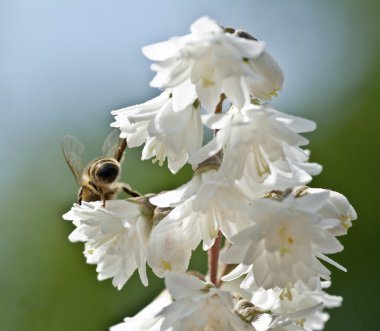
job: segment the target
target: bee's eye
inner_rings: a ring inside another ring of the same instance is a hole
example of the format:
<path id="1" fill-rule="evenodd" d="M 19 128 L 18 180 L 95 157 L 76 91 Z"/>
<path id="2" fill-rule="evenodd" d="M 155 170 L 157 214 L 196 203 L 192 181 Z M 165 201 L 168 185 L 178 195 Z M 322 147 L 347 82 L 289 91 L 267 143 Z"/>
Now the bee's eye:
<path id="1" fill-rule="evenodd" d="M 116 179 L 119 174 L 119 168 L 117 164 L 109 162 L 101 164 L 97 169 L 96 172 L 96 177 L 100 180 L 104 182 L 112 183 Z"/>

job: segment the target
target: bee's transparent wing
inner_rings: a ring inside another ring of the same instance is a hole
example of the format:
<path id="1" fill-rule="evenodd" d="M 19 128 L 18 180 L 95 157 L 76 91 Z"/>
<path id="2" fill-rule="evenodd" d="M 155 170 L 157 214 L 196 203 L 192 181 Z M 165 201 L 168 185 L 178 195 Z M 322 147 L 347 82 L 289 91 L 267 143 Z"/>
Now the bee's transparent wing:
<path id="1" fill-rule="evenodd" d="M 62 145 L 62 150 L 66 161 L 68 165 L 74 176 L 78 186 L 81 186 L 82 176 L 84 169 L 83 162 L 82 164 L 82 159 L 85 149 L 83 145 L 79 140 L 72 136 L 67 135 L 63 138 Z"/>
<path id="2" fill-rule="evenodd" d="M 125 139 L 120 139 L 119 136 L 120 133 L 119 130 L 115 129 L 108 135 L 103 145 L 102 150 L 102 155 L 106 157 L 110 157 L 114 158 L 119 162 L 121 161 L 126 145 Z"/>

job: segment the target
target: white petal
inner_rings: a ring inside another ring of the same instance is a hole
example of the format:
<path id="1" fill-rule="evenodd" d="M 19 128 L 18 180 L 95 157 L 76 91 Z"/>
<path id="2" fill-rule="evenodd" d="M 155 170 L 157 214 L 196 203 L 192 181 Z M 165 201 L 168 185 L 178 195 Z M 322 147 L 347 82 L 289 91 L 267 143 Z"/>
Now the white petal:
<path id="1" fill-rule="evenodd" d="M 283 122 L 287 127 L 293 131 L 298 133 L 309 132 L 314 131 L 316 128 L 316 123 L 313 121 L 299 117 L 290 115 L 289 114 L 285 114 L 275 110 L 272 111 L 277 115 L 277 120 Z"/>
<path id="2" fill-rule="evenodd" d="M 238 266 L 229 273 L 228 274 L 223 276 L 222 279 L 224 281 L 230 281 L 234 280 L 238 278 L 242 275 L 249 271 L 250 267 L 250 266 L 239 264 Z"/>
<path id="3" fill-rule="evenodd" d="M 195 187 L 189 187 L 189 185 L 185 184 L 174 190 L 161 193 L 151 198 L 150 197 L 150 202 L 154 205 L 160 207 L 167 207 L 172 206 L 181 202 L 185 197 L 186 194 L 187 198 L 190 194 L 191 195 L 193 191 L 195 194 Z"/>
<path id="4" fill-rule="evenodd" d="M 206 86 L 201 86 L 205 83 L 197 83 L 196 85 L 196 89 L 198 97 L 201 102 L 202 106 L 205 108 L 208 113 L 214 113 L 218 104 L 220 100 L 221 94 L 221 83 L 217 81 L 213 81 Z"/>
<path id="5" fill-rule="evenodd" d="M 247 103 L 250 102 L 250 96 L 248 91 L 243 84 L 240 77 L 232 76 L 223 80 L 223 90 L 227 97 L 236 107 L 241 108 Z"/>
<path id="6" fill-rule="evenodd" d="M 149 113 L 157 111 L 164 103 L 168 100 L 170 92 L 169 90 L 166 90 L 158 96 L 145 102 L 145 103 L 135 105 L 112 111 L 112 115 L 121 115 L 123 114 L 127 116 L 131 114 L 131 115 L 135 115 L 141 113 Z"/>
<path id="7" fill-rule="evenodd" d="M 173 111 L 171 102 L 166 105 L 160 110 L 155 118 L 154 123 L 157 132 L 162 133 L 166 133 L 166 134 L 181 130 L 186 130 L 186 125 L 189 121 L 192 111 L 192 107 L 189 107 L 181 111 L 175 112 Z"/>
<path id="8" fill-rule="evenodd" d="M 191 25 L 190 30 L 193 33 L 199 33 L 218 32 L 223 32 L 223 30 L 221 26 L 214 20 L 206 16 L 203 16 L 197 20 Z"/>
<path id="9" fill-rule="evenodd" d="M 175 111 L 179 111 L 185 108 L 194 103 L 197 97 L 196 91 L 195 89 L 195 85 L 191 83 L 190 79 L 186 80 L 182 83 L 177 86 L 173 87 L 172 92 L 173 106 L 173 110 Z"/>
<path id="10" fill-rule="evenodd" d="M 226 126 L 231 124 L 231 120 L 232 120 L 231 116 L 228 114 L 205 114 L 201 116 L 202 121 L 205 125 L 211 129 L 215 130 L 216 129 L 221 129 L 226 127 Z"/>
<path id="11" fill-rule="evenodd" d="M 303 210 L 308 211 L 315 212 L 322 208 L 326 203 L 328 198 L 329 198 L 330 193 L 328 190 L 324 190 L 317 193 L 309 194 L 308 194 L 297 199 L 297 203 L 299 208 Z"/>
<path id="12" fill-rule="evenodd" d="M 174 272 L 168 274 L 165 278 L 165 283 L 166 287 L 172 296 L 177 300 L 191 295 L 191 293 L 199 291 L 205 288 L 205 284 L 201 280 L 196 277 L 185 274 L 175 273 Z"/>
<path id="13" fill-rule="evenodd" d="M 331 264 L 337 268 L 345 272 L 347 272 L 347 269 L 338 263 L 324 255 L 324 254 L 319 253 L 315 255 L 317 255 L 318 259 L 319 258 Z"/>
<path id="14" fill-rule="evenodd" d="M 204 146 L 198 151 L 192 155 L 189 159 L 189 163 L 192 164 L 193 168 L 205 160 L 214 155 L 216 155 L 216 153 L 222 149 L 223 145 L 223 140 L 222 133 L 218 133 L 209 143 Z"/>
<path id="15" fill-rule="evenodd" d="M 175 39 L 174 40 L 170 40 L 153 44 L 148 46 L 144 46 L 142 49 L 143 54 L 150 59 L 156 61 L 164 61 L 172 57 L 177 55 L 178 49 L 177 44 L 176 46 Z"/>

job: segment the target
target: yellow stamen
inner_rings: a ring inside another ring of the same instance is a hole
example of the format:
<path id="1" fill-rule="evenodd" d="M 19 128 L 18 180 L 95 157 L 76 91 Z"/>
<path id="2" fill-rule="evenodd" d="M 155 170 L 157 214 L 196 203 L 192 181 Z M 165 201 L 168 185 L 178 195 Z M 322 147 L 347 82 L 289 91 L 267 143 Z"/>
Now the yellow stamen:
<path id="1" fill-rule="evenodd" d="M 281 301 L 282 300 L 289 299 L 287 300 L 292 301 L 293 297 L 291 290 L 289 286 L 288 286 L 282 290 L 279 297 Z"/>
<path id="2" fill-rule="evenodd" d="M 278 96 L 279 89 L 275 89 L 270 93 L 268 95 L 269 98 L 275 97 L 279 97 Z"/>
<path id="3" fill-rule="evenodd" d="M 203 77 L 202 80 L 202 84 L 204 88 L 210 87 L 215 85 L 215 82 L 213 80 Z"/>
<path id="4" fill-rule="evenodd" d="M 271 173 L 270 168 L 265 159 L 261 151 L 257 145 L 253 145 L 253 150 L 255 154 L 255 163 L 256 169 L 260 177 L 261 176 L 268 175 Z"/>
<path id="5" fill-rule="evenodd" d="M 164 260 L 162 260 L 161 263 L 164 270 L 170 271 L 172 270 L 172 266 L 171 265 L 168 261 Z"/>

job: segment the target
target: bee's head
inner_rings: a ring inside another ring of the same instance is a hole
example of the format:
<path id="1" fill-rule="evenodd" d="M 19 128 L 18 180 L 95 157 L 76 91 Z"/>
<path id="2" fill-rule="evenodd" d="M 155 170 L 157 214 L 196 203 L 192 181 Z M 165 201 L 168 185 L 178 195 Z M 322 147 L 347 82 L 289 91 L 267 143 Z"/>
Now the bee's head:
<path id="1" fill-rule="evenodd" d="M 95 160 L 90 164 L 89 169 L 89 175 L 92 181 L 98 184 L 108 184 L 112 183 L 116 180 L 120 173 L 120 166 L 118 162 L 114 159 L 102 158 L 104 159 L 99 159 Z"/>

